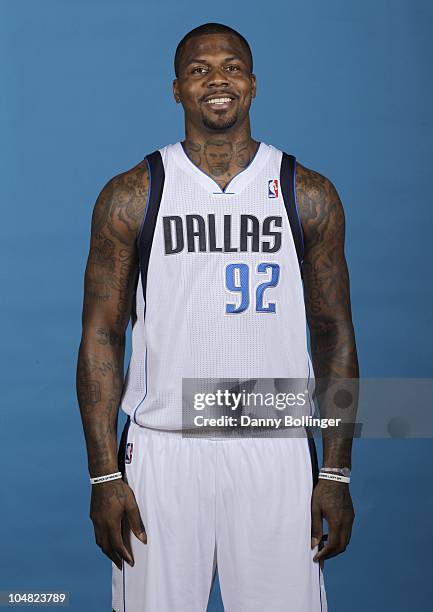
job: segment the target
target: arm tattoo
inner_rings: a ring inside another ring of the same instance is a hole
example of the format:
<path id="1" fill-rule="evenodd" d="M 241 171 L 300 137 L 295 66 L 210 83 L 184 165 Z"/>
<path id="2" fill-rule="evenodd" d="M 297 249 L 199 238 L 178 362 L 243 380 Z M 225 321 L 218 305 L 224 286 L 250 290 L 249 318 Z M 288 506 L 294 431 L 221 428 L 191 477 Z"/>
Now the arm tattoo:
<path id="1" fill-rule="evenodd" d="M 116 237 L 119 241 L 127 246 L 130 246 L 130 234 L 135 232 L 142 218 L 143 210 L 143 204 L 146 200 L 148 181 L 146 163 L 142 162 L 132 170 L 112 179 L 106 186 L 100 196 L 102 200 L 101 205 L 95 207 L 92 223 L 92 233 L 97 234 L 105 227 L 111 235 Z"/>
<path id="2" fill-rule="evenodd" d="M 356 347 L 351 312 L 349 277 L 344 251 L 345 222 L 343 209 L 338 195 L 330 180 L 298 164 L 296 189 L 300 215 L 304 233 L 305 250 L 303 268 L 303 277 L 306 312 L 310 331 L 310 339 L 313 365 L 318 384 L 317 388 L 322 391 L 319 406 L 322 417 L 336 417 L 335 384 L 350 388 L 352 402 L 346 411 L 343 421 L 348 427 L 349 434 L 324 437 L 324 460 L 327 465 L 351 466 L 352 429 L 351 424 L 355 422 L 358 393 L 357 379 L 359 375 Z"/>
<path id="3" fill-rule="evenodd" d="M 298 164 L 297 181 L 297 197 L 305 241 L 305 254 L 303 266 L 304 287 L 306 310 L 311 336 L 311 345 L 315 368 L 318 376 L 338 376 L 349 377 L 357 375 L 357 365 L 355 343 L 352 323 L 348 272 L 344 252 L 344 237 L 345 227 L 344 214 L 338 194 L 330 181 L 324 177 Z"/>
<path id="4" fill-rule="evenodd" d="M 108 344 L 112 346 L 119 346 L 121 343 L 121 338 L 119 334 L 112 330 L 108 328 L 96 328 L 96 336 L 98 344 L 106 345 Z"/>
<path id="5" fill-rule="evenodd" d="M 117 427 L 118 411 L 123 385 L 123 365 L 125 345 L 125 333 L 132 311 L 138 275 L 138 258 L 136 240 L 144 213 L 148 187 L 147 164 L 143 162 L 131 170 L 112 179 L 103 189 L 95 205 L 92 218 L 91 239 L 85 277 L 83 317 L 83 330 L 77 364 L 77 393 L 86 441 L 90 473 L 97 475 L 106 470 L 117 469 Z"/>

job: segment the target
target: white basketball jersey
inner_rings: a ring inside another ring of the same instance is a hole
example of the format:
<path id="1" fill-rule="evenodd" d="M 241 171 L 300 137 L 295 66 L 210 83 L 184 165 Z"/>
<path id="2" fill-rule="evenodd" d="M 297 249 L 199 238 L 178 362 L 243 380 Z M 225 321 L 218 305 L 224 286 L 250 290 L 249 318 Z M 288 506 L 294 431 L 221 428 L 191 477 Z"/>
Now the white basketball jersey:
<path id="1" fill-rule="evenodd" d="M 297 211 L 295 189 L 296 159 L 262 142 L 249 165 L 232 178 L 224 190 L 188 158 L 180 142 L 165 147 L 147 157 L 150 176 L 149 196 L 138 240 L 140 271 L 136 292 L 132 334 L 132 353 L 124 385 L 121 408 L 140 426 L 165 430 L 182 429 L 182 378 L 225 378 L 245 380 L 257 378 L 297 378 L 307 380 L 314 376 L 308 351 L 305 309 L 300 265 L 302 261 L 302 231 Z M 229 154 L 221 145 L 209 153 L 216 161 Z"/>

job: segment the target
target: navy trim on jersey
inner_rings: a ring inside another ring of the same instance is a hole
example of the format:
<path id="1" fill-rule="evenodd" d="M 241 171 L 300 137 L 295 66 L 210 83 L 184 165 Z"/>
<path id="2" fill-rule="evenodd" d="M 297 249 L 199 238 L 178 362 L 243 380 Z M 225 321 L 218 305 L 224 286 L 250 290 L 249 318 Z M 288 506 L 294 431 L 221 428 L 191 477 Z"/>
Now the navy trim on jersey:
<path id="1" fill-rule="evenodd" d="M 318 482 L 318 477 L 319 471 L 317 454 L 315 442 L 313 436 L 311 432 L 307 431 L 308 441 L 311 463 L 313 482 L 313 488 Z"/>
<path id="2" fill-rule="evenodd" d="M 118 452 L 118 462 L 119 470 L 122 474 L 124 480 L 125 477 L 125 459 L 126 445 L 127 439 L 130 423 L 130 417 L 128 416 L 123 429 L 120 440 Z"/>
<path id="3" fill-rule="evenodd" d="M 300 216 L 297 198 L 296 189 L 297 162 L 296 157 L 294 157 L 294 170 L 293 189 L 295 205 L 296 212 L 300 229 L 301 238 L 302 244 L 302 262 L 304 257 L 305 251 L 304 238 L 304 234 Z"/>
<path id="4" fill-rule="evenodd" d="M 165 174 L 164 167 L 160 151 L 156 151 L 145 157 L 148 165 L 149 177 L 148 198 L 138 242 L 140 269 L 144 300 L 146 309 L 146 292 L 148 267 L 151 249 L 163 190 L 165 178 Z"/>
<path id="5" fill-rule="evenodd" d="M 144 401 L 146 399 L 148 391 L 148 387 L 147 366 L 147 346 L 146 344 L 145 355 L 145 385 L 146 389 L 145 393 L 143 397 L 134 409 L 132 413 L 132 419 L 135 424 L 139 425 L 136 420 L 135 417 L 137 411 Z"/>
<path id="6" fill-rule="evenodd" d="M 147 158 L 145 158 L 146 163 L 148 172 L 148 189 L 145 208 L 144 211 L 143 217 L 137 237 L 137 246 L 138 246 L 140 242 L 143 229 L 149 204 L 150 195 L 152 186 L 152 182 L 151 171 L 149 162 Z"/>
<path id="7" fill-rule="evenodd" d="M 280 176 L 280 181 L 284 202 L 288 217 L 296 250 L 300 269 L 303 263 L 304 251 L 303 232 L 301 222 L 299 217 L 296 199 L 296 160 L 294 156 L 283 152 L 281 163 Z"/>

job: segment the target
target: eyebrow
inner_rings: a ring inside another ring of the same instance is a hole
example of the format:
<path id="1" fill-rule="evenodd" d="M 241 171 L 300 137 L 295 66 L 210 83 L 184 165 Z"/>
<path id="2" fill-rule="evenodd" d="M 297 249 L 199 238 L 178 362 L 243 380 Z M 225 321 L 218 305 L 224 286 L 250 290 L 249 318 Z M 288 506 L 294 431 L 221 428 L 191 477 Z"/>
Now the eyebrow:
<path id="1" fill-rule="evenodd" d="M 205 64 L 209 62 L 205 59 L 195 58 L 193 58 L 186 63 L 186 65 L 189 65 L 193 63 L 203 63 Z M 224 58 L 224 62 L 236 60 L 240 61 L 244 61 L 238 56 L 232 56 Z"/>

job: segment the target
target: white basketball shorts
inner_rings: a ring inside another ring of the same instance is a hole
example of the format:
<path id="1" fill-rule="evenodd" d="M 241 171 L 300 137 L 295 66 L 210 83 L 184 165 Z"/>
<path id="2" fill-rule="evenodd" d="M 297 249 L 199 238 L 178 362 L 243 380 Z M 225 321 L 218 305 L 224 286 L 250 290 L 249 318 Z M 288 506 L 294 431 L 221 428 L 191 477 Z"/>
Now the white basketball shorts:
<path id="1" fill-rule="evenodd" d="M 115 612 L 206 612 L 210 591 L 217 566 L 225 612 L 325 612 L 327 608 L 322 572 L 318 564 L 312 560 L 316 550 L 311 550 L 311 496 L 313 483 L 311 458 L 307 438 L 229 438 L 219 439 L 187 438 L 178 433 L 160 432 L 141 427 L 131 421 L 127 435 L 127 457 L 125 478 L 134 492 L 148 537 L 147 546 L 130 533 L 131 545 L 135 563 L 133 568 L 124 561 L 122 572 L 113 563 L 112 586 L 112 605 Z"/>

